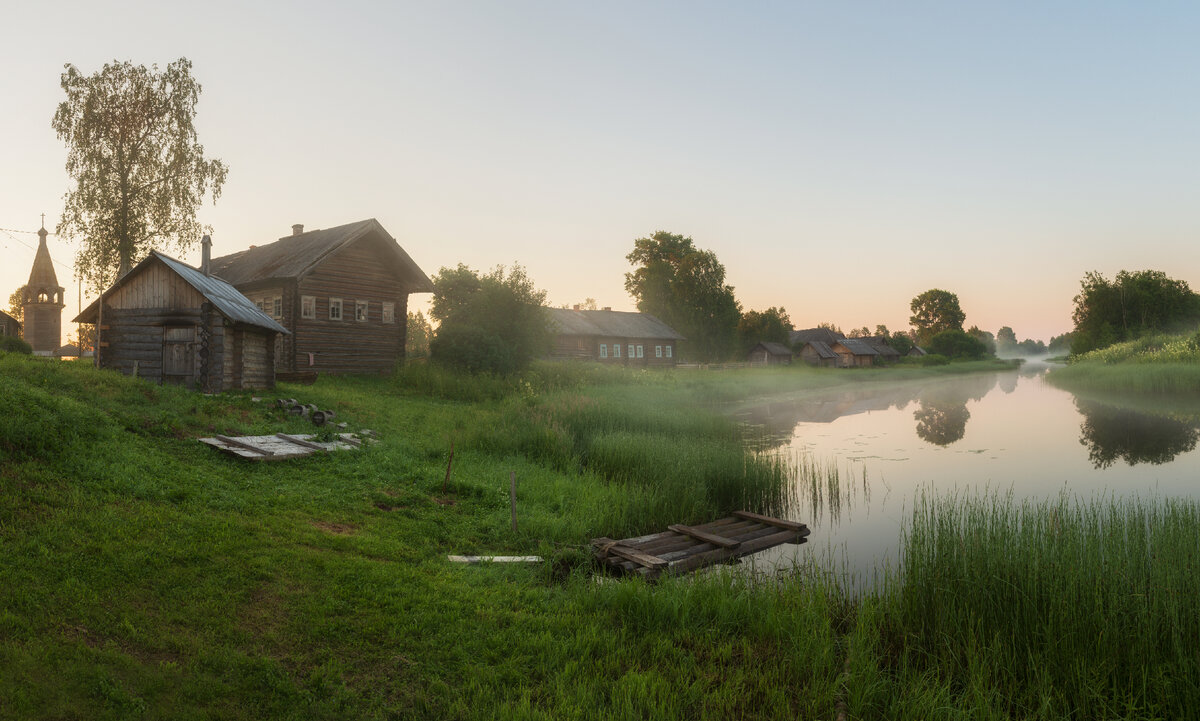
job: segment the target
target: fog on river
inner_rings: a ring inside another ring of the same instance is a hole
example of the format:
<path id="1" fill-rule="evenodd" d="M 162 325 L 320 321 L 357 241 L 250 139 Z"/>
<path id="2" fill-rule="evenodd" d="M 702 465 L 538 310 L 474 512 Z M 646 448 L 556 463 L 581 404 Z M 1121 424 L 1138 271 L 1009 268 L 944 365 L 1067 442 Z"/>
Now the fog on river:
<path id="1" fill-rule="evenodd" d="M 812 531 L 809 544 L 776 548 L 751 560 L 758 570 L 777 568 L 822 555 L 862 578 L 885 562 L 896 562 L 904 525 L 919 494 L 1010 494 L 1016 502 L 1067 496 L 1082 499 L 1122 497 L 1200 497 L 1200 399 L 1123 399 L 1111 396 L 1080 397 L 1045 382 L 1046 363 L 1032 361 L 1015 371 L 934 378 L 891 384 L 865 382 L 844 390 L 792 398 L 783 397 L 740 411 L 739 418 L 761 432 L 765 451 L 789 454 L 798 463 L 816 464 L 825 478 L 821 483 L 797 482 L 790 516 L 807 524 Z M 835 470 L 837 483 L 826 481 Z"/>

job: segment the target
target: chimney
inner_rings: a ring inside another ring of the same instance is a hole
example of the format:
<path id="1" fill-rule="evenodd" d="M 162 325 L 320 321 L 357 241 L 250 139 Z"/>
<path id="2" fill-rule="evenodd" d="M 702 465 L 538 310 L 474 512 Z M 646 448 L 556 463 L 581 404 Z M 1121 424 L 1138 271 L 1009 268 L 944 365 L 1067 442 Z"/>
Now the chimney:
<path id="1" fill-rule="evenodd" d="M 202 258 L 200 270 L 206 277 L 211 275 L 211 247 L 212 243 L 209 235 L 204 235 L 201 240 L 202 248 Z"/>
<path id="2" fill-rule="evenodd" d="M 297 236 L 303 234 L 304 230 L 304 224 L 292 224 L 292 235 Z"/>

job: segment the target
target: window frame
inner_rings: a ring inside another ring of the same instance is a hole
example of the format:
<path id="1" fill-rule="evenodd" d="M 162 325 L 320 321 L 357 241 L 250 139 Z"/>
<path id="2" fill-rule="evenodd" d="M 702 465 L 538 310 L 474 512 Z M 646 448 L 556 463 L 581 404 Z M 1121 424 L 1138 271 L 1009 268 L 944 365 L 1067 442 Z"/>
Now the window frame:
<path id="1" fill-rule="evenodd" d="M 613 343 L 613 358 L 622 358 L 621 349 L 621 345 L 623 344 L 617 343 Z"/>
<path id="2" fill-rule="evenodd" d="M 608 351 L 606 343 L 599 343 L 599 358 L 604 359 L 608 359 Z"/>
<path id="3" fill-rule="evenodd" d="M 640 344 L 636 346 L 637 353 L 636 358 L 641 360 L 644 356 L 644 346 Z"/>
<path id="4" fill-rule="evenodd" d="M 672 350 L 673 346 L 669 344 L 664 346 L 665 352 L 665 358 L 672 358 Z"/>
<path id="5" fill-rule="evenodd" d="M 329 297 L 328 319 L 332 321 L 342 321 L 344 318 L 343 298 L 339 298 Z M 334 314 L 335 307 L 337 311 L 336 317 Z"/>
<path id="6" fill-rule="evenodd" d="M 369 301 L 365 300 L 355 300 L 355 322 L 367 322 L 369 318 Z M 361 309 L 361 318 L 359 313 Z"/>
<path id="7" fill-rule="evenodd" d="M 382 322 L 386 324 L 393 324 L 396 322 L 395 317 L 395 302 L 381 302 L 382 312 Z"/>
<path id="8" fill-rule="evenodd" d="M 663 356 L 663 345 L 655 345 L 655 357 L 660 360 Z"/>
<path id="9" fill-rule="evenodd" d="M 316 319 L 316 296 L 308 295 L 301 295 L 301 318 L 306 319 Z"/>

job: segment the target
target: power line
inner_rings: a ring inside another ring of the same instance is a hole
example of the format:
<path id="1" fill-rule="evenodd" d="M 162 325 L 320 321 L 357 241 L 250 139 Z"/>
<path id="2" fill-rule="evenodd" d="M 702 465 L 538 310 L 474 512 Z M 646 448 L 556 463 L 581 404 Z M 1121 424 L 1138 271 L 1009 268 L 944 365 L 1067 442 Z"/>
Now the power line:
<path id="1" fill-rule="evenodd" d="M 0 228 L 0 232 L 2 232 L 14 241 L 36 252 L 36 248 L 26 243 L 12 234 L 14 232 L 29 232 L 27 231 L 14 231 L 4 228 Z M 75 271 L 72 266 L 67 266 L 55 260 L 51 256 L 51 262 L 63 269 L 70 271 L 73 275 Z"/>

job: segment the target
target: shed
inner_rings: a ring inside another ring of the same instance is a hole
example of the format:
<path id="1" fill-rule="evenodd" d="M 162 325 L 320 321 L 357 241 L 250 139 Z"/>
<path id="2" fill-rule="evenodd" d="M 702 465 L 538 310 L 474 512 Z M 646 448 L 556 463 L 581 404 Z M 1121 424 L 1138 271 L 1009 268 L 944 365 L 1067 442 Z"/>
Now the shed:
<path id="1" fill-rule="evenodd" d="M 873 337 L 865 337 L 861 339 L 870 345 L 879 355 L 879 360 L 886 362 L 893 362 L 898 360 L 901 356 L 900 352 L 887 343 L 880 335 Z"/>
<path id="2" fill-rule="evenodd" d="M 585 310 L 558 308 L 547 308 L 548 322 L 553 339 L 550 354 L 550 358 L 594 360 L 605 363 L 650 366 L 673 366 L 678 360 L 678 342 L 685 339 L 680 334 L 656 317 L 646 313 L 605 310 Z"/>
<path id="3" fill-rule="evenodd" d="M 13 336 L 20 337 L 22 325 L 18 320 L 4 311 L 0 311 L 0 336 Z"/>
<path id="4" fill-rule="evenodd" d="M 274 385 L 274 362 L 270 350 L 277 335 L 289 332 L 227 283 L 155 250 L 84 310 L 74 321 L 99 325 L 98 365 L 163 384 L 179 384 L 212 392 L 248 388 L 268 388 Z"/>
<path id="5" fill-rule="evenodd" d="M 799 353 L 802 360 L 810 365 L 821 367 L 836 367 L 838 364 L 839 357 L 827 343 L 818 340 L 806 341 L 800 348 Z"/>
<path id="6" fill-rule="evenodd" d="M 435 287 L 423 271 L 375 218 L 326 229 L 305 232 L 302 225 L 293 225 L 291 236 L 212 260 L 212 272 L 238 289 L 265 313 L 291 333 L 278 338 L 273 348 L 277 369 L 288 372 L 315 371 L 330 373 L 390 373 L 404 357 L 409 294 L 433 292 Z"/>
<path id="7" fill-rule="evenodd" d="M 912 357 L 919 357 L 928 355 L 927 351 L 922 348 L 918 346 L 914 345 L 908 350 L 907 356 Z"/>
<path id="8" fill-rule="evenodd" d="M 872 366 L 879 354 L 871 345 L 861 338 L 844 338 L 830 345 L 830 347 L 839 357 L 838 363 L 839 367 L 867 367 Z"/>
<path id="9" fill-rule="evenodd" d="M 773 342 L 761 342 L 751 349 L 747 356 L 747 361 L 753 364 L 766 365 L 790 365 L 793 357 L 792 351 L 785 345 Z"/>

